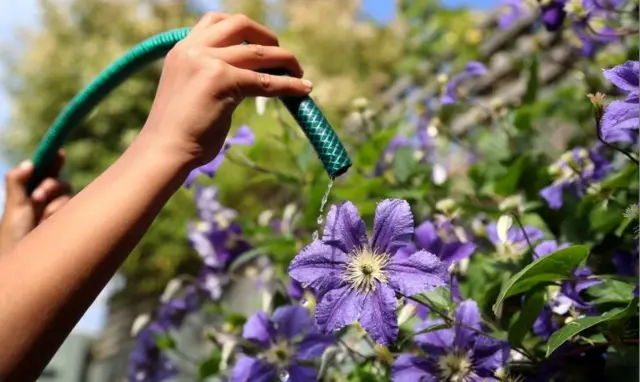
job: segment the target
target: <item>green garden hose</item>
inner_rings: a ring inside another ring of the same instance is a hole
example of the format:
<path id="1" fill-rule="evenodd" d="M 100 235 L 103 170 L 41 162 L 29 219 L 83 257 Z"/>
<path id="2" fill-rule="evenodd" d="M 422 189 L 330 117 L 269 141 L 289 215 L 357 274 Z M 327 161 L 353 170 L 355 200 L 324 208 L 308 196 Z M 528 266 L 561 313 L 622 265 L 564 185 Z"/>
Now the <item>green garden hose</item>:
<path id="1" fill-rule="evenodd" d="M 92 82 L 78 93 L 61 112 L 49 129 L 37 148 L 32 158 L 35 168 L 34 174 L 30 181 L 30 191 L 46 177 L 46 170 L 55 158 L 57 152 L 66 140 L 74 127 L 113 90 L 145 65 L 165 56 L 175 44 L 186 37 L 190 31 L 190 27 L 163 32 L 151 37 L 134 47 L 123 56 L 111 64 Z M 351 161 L 344 147 L 319 108 L 311 98 L 307 97 L 282 97 L 281 100 L 298 123 L 313 146 L 328 175 L 334 178 L 344 173 L 351 165 Z"/>

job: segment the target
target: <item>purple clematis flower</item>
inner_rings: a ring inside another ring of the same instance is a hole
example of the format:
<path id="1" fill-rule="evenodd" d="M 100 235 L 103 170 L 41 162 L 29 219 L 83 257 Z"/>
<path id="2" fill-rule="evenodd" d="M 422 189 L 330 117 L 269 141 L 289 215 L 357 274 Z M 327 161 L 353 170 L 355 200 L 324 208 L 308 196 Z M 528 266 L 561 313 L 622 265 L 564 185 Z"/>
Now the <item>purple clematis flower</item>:
<path id="1" fill-rule="evenodd" d="M 498 23 L 499 29 L 506 30 L 518 21 L 524 16 L 526 15 L 526 9 L 524 5 L 522 0 L 505 0 L 502 5 L 502 9 L 500 15 Z"/>
<path id="2" fill-rule="evenodd" d="M 296 300 L 300 300 L 303 298 L 304 294 L 304 289 L 302 286 L 302 284 L 297 281 L 293 279 L 292 278 L 288 286 L 288 294 L 291 299 Z"/>
<path id="3" fill-rule="evenodd" d="M 249 126 L 244 125 L 239 128 L 234 136 L 226 140 L 226 141 L 218 155 L 211 161 L 191 171 L 184 182 L 185 187 L 190 188 L 197 177 L 202 174 L 213 177 L 224 160 L 224 157 L 229 148 L 233 145 L 252 145 L 255 141 L 255 137 Z"/>
<path id="4" fill-rule="evenodd" d="M 384 172 L 387 167 L 392 163 L 395 152 L 401 147 L 408 147 L 412 145 L 408 139 L 401 136 L 395 136 L 389 143 L 383 152 L 376 165 L 375 172 L 375 176 L 381 176 Z"/>
<path id="5" fill-rule="evenodd" d="M 214 186 L 203 186 L 199 184 L 196 184 L 194 192 L 194 200 L 195 198 L 197 212 L 201 221 L 215 223 L 221 226 L 227 226 L 229 222 L 237 217 L 237 213 L 235 210 L 228 208 L 221 204 L 218 198 L 218 189 Z"/>
<path id="6" fill-rule="evenodd" d="M 310 243 L 291 263 L 289 269 L 290 276 L 316 292 L 318 299 L 316 322 L 322 332 L 328 333 L 350 324 L 357 320 L 376 342 L 388 346 L 394 342 L 398 334 L 398 327 L 396 313 L 396 292 L 409 297 L 446 284 L 447 271 L 436 256 L 425 251 L 419 251 L 407 256 L 397 256 L 398 250 L 409 244 L 413 233 L 413 218 L 408 202 L 401 200 L 388 200 L 380 201 L 377 206 L 372 239 L 368 241 L 365 223 L 360 217 L 355 206 L 349 202 L 330 208 L 322 239 Z"/>
<path id="7" fill-rule="evenodd" d="M 392 381 L 419 381 L 440 382 L 463 381 L 498 381 L 494 376 L 498 369 L 504 367 L 509 355 L 510 348 L 506 341 L 500 341 L 477 334 L 482 330 L 479 309 L 474 300 L 464 300 L 455 311 L 455 324 L 453 328 L 437 330 L 415 336 L 415 341 L 429 357 L 425 357 L 408 354 L 401 354 L 392 365 Z M 442 320 L 429 321 L 417 328 L 419 330 L 444 323 Z"/>
<path id="8" fill-rule="evenodd" d="M 541 21 L 547 30 L 552 31 L 558 31 L 563 24 L 566 17 L 565 6 L 567 0 L 552 0 L 541 6 Z"/>
<path id="9" fill-rule="evenodd" d="M 457 102 L 458 98 L 456 94 L 456 90 L 461 83 L 472 77 L 476 76 L 480 76 L 486 74 L 487 70 L 485 66 L 482 63 L 474 61 L 469 61 L 462 72 L 452 77 L 447 84 L 445 88 L 445 91 L 441 98 L 441 103 L 444 105 L 453 104 Z"/>
<path id="10" fill-rule="evenodd" d="M 525 251 L 528 247 L 527 237 L 533 246 L 544 237 L 544 233 L 536 227 L 530 226 L 524 226 L 524 234 L 518 225 L 510 227 L 504 240 L 499 237 L 496 223 L 490 223 L 487 227 L 487 236 L 488 238 L 496 248 L 498 256 L 506 260 L 519 258 Z"/>
<path id="11" fill-rule="evenodd" d="M 560 288 L 554 287 L 549 288 L 550 293 L 548 305 L 545 306 L 535 322 L 533 328 L 533 333 L 547 340 L 557 329 L 559 329 L 568 317 L 576 318 L 586 315 L 591 315 L 597 313 L 591 304 L 585 301 L 581 295 L 582 291 L 601 282 L 601 280 L 589 278 L 592 274 L 591 269 L 587 266 L 575 268 L 573 275 L 577 280 L 566 280 L 562 282 Z M 535 257 L 540 258 L 567 247 L 571 244 L 568 243 L 560 244 L 553 240 L 542 242 L 535 247 Z"/>
<path id="12" fill-rule="evenodd" d="M 621 91 L 627 94 L 625 100 L 617 100 L 610 103 L 604 112 L 601 123 L 601 134 L 603 139 L 609 142 L 636 142 L 638 135 L 637 131 L 640 127 L 640 61 L 628 61 L 611 69 L 603 70 L 604 77 L 617 87 Z"/>
<path id="13" fill-rule="evenodd" d="M 404 255 L 409 255 L 419 250 L 424 250 L 435 255 L 448 267 L 457 262 L 470 257 L 477 247 L 474 243 L 461 239 L 457 233 L 456 229 L 450 221 L 446 220 L 436 220 L 435 223 L 427 220 L 420 225 L 415 229 L 415 244 L 411 244 L 406 247 L 402 248 L 399 254 Z"/>
<path id="14" fill-rule="evenodd" d="M 243 239 L 241 226 L 235 223 L 225 228 L 220 228 L 216 225 L 203 222 L 198 223 L 189 223 L 187 229 L 188 233 L 188 237 L 193 247 L 198 253 L 206 266 L 215 269 L 225 269 L 234 258 L 245 252 L 250 248 L 248 243 Z"/>
<path id="15" fill-rule="evenodd" d="M 573 194 L 579 197 L 584 195 L 590 184 L 602 180 L 611 168 L 610 164 L 601 152 L 601 148 L 597 147 L 589 151 L 581 147 L 577 147 L 570 151 L 565 153 L 553 164 L 549 168 L 549 172 L 555 179 L 552 184 L 544 188 L 540 191 L 540 195 L 547 203 L 550 209 L 560 209 L 563 204 L 563 194 L 565 190 L 569 190 Z"/>
<path id="16" fill-rule="evenodd" d="M 200 307 L 200 300 L 197 289 L 193 285 L 186 287 L 181 297 L 171 299 L 162 304 L 158 309 L 156 321 L 157 321 L 159 325 L 167 329 L 173 328 L 178 329 L 180 328 L 187 314 L 194 312 Z"/>
<path id="17" fill-rule="evenodd" d="M 137 336 L 134 347 L 129 357 L 129 364 L 127 373 L 127 377 L 130 382 L 157 382 L 166 380 L 177 375 L 177 368 L 173 361 L 166 356 L 158 347 L 156 341 L 156 336 L 161 335 L 165 330 L 157 323 L 151 323 L 141 330 Z"/>
<path id="18" fill-rule="evenodd" d="M 316 370 L 312 367 L 304 365 L 304 361 L 309 361 L 322 355 L 325 349 L 335 343 L 335 337 L 324 335 L 318 332 L 305 308 L 298 306 L 282 306 L 275 310 L 272 320 L 263 312 L 259 312 L 250 317 L 243 327 L 243 338 L 258 346 L 262 352 L 257 357 L 241 356 L 233 369 L 232 382 L 269 382 L 278 378 L 294 382 L 316 381 Z"/>

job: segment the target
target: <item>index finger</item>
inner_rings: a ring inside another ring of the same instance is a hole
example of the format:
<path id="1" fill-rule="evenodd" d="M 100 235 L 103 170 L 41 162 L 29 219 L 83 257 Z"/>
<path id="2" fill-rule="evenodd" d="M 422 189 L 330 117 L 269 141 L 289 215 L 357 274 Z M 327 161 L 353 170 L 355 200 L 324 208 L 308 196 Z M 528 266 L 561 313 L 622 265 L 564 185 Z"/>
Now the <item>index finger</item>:
<path id="1" fill-rule="evenodd" d="M 239 45 L 245 42 L 252 44 L 267 46 L 279 46 L 279 42 L 274 32 L 262 25 L 244 15 L 235 15 L 226 18 L 201 32 L 203 40 L 208 47 L 227 47 L 235 45 Z"/>

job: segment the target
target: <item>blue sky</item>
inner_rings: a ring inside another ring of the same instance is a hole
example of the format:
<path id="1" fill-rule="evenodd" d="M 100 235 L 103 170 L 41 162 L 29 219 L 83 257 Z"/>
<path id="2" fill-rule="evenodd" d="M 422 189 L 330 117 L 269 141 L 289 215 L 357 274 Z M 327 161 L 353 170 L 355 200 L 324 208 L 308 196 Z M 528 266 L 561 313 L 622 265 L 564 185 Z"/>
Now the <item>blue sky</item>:
<path id="1" fill-rule="evenodd" d="M 14 47 L 17 35 L 17 30 L 21 28 L 36 28 L 38 23 L 38 0 L 21 0 L 19 1 L 0 1 L 0 46 L 8 45 Z M 106 292 L 101 295 L 75 329 L 87 333 L 96 333 L 102 328 L 105 312 L 105 303 L 107 296 Z M 395 0 L 362 0 L 367 13 L 379 21 L 384 22 L 393 18 Z M 468 6 L 485 9 L 495 5 L 499 0 L 445 0 L 445 4 L 452 6 Z M 10 101 L 4 88 L 0 84 L 0 128 L 6 126 L 10 113 Z M 4 178 L 4 174 L 9 167 L 0 154 L 0 179 Z M 4 203 L 4 186 L 1 179 L 0 182 L 0 211 Z M 212 4 L 213 0 L 199 0 L 201 4 Z M 0 71 L 1 76 L 7 75 Z"/>

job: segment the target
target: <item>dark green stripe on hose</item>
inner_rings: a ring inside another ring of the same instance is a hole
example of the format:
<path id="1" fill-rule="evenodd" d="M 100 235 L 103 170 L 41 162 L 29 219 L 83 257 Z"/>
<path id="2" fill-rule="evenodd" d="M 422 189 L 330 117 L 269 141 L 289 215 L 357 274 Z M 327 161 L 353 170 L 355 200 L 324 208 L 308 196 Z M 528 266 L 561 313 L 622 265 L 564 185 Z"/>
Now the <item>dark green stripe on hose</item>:
<path id="1" fill-rule="evenodd" d="M 129 77 L 146 65 L 166 55 L 176 43 L 183 39 L 189 34 L 190 28 L 182 28 L 161 33 L 150 38 L 137 45 L 120 58 L 111 64 L 92 82 L 75 96 L 63 110 L 52 124 L 37 148 L 32 158 L 36 170 L 28 185 L 31 192 L 45 177 L 48 166 L 54 161 L 57 152 L 68 137 L 74 127 L 78 125 L 87 114 L 96 106 L 112 91 Z M 315 103 L 309 97 L 281 99 L 306 134 L 321 160 L 328 175 L 333 178 L 343 174 L 351 166 L 351 162 L 341 142 Z"/>

